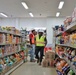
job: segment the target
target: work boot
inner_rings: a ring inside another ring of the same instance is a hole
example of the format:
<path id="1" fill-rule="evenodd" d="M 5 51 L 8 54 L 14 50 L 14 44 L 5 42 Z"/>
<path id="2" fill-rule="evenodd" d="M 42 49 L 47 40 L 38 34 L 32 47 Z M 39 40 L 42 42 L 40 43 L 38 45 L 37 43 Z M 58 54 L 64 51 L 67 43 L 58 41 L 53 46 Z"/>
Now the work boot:
<path id="1" fill-rule="evenodd" d="M 41 62 L 39 62 L 39 65 L 41 65 Z"/>
<path id="2" fill-rule="evenodd" d="M 39 59 L 38 58 L 37 63 L 39 63 Z"/>
<path id="3" fill-rule="evenodd" d="M 30 62 L 35 62 L 37 60 L 32 59 L 34 60 L 30 60 Z"/>

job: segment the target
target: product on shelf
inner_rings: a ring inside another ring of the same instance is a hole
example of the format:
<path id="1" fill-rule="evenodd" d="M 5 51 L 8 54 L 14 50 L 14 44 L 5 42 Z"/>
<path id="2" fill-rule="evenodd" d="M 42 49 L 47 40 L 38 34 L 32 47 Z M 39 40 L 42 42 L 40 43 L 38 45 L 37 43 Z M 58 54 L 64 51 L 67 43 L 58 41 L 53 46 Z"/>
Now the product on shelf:
<path id="1" fill-rule="evenodd" d="M 20 31 L 18 30 L 14 27 L 0 27 L 0 31 L 1 29 L 0 34 L 0 75 L 5 75 L 5 73 L 9 71 L 11 69 L 17 65 L 21 62 L 22 62 L 25 57 L 25 53 L 27 55 L 26 51 L 24 50 L 26 50 L 25 45 L 25 43 L 22 39 L 25 37 L 22 37 Z"/>
<path id="2" fill-rule="evenodd" d="M 58 46 L 56 46 L 56 54 L 59 54 L 57 55 L 62 56 L 64 53 L 64 47 Z"/>
<path id="3" fill-rule="evenodd" d="M 55 66 L 56 66 L 56 70 L 58 74 L 59 75 L 65 75 L 67 73 L 69 73 L 67 72 L 71 69 L 70 68 L 68 64 L 65 60 L 58 57 L 57 57 L 54 62 Z"/>
<path id="4" fill-rule="evenodd" d="M 76 47 L 76 31 L 72 32 L 74 33 L 69 34 L 65 33 L 65 32 L 61 35 L 57 37 L 56 38 L 56 44 L 65 44 L 71 46 Z"/>
<path id="5" fill-rule="evenodd" d="M 72 21 L 72 17 L 71 16 L 67 16 L 64 22 L 65 28 L 70 25 Z"/>
<path id="6" fill-rule="evenodd" d="M 73 66 L 72 67 L 76 68 L 76 50 L 74 48 L 69 48 L 69 47 L 56 46 L 56 53 L 59 57 L 58 59 L 56 57 L 55 62 L 54 62 L 56 65 L 58 75 L 63 75 L 65 73 L 67 74 L 67 73 L 69 74 L 68 72 L 69 72 L 70 68 L 69 64 L 67 62 L 69 62 L 70 64 L 73 64 Z M 62 57 L 61 59 L 60 57 Z M 63 61 L 62 59 L 64 59 Z M 61 52 L 61 51 L 63 51 Z M 66 58 L 64 59 L 64 58 Z M 65 59 L 67 59 L 65 60 Z M 66 61 L 67 60 L 67 62 Z M 74 73 L 75 74 L 75 73 Z M 73 75 L 73 74 L 72 75 Z"/>
<path id="7" fill-rule="evenodd" d="M 8 31 L 15 34 L 21 34 L 19 30 L 18 30 L 14 27 L 9 27 L 5 26 L 7 27 L 1 27 L 1 30 L 6 31 Z"/>
<path id="8" fill-rule="evenodd" d="M 15 63 L 21 61 L 19 60 L 23 60 L 24 56 L 25 58 L 24 51 L 22 51 L 17 53 L 16 53 L 9 56 L 3 57 L 5 58 L 0 59 L 0 73 L 4 72 L 4 71 L 8 69 L 6 68 L 9 68 L 15 64 Z"/>
<path id="9" fill-rule="evenodd" d="M 76 68 L 76 55 L 72 60 L 73 62 L 74 67 L 75 65 L 75 70 Z"/>
<path id="10" fill-rule="evenodd" d="M 76 6 L 72 14 L 72 20 L 73 22 L 76 21 Z"/>
<path id="11" fill-rule="evenodd" d="M 55 44 L 56 48 L 55 46 L 56 54 L 57 57 L 55 59 L 54 63 L 57 69 L 56 72 L 57 70 L 58 75 L 76 75 L 76 7 L 73 12 L 72 16 L 66 17 L 65 21 L 64 19 L 64 24 L 63 29 L 60 28 L 63 28 L 59 26 L 55 26 L 54 30 L 55 36 L 56 34 L 55 39 Z"/>
<path id="12" fill-rule="evenodd" d="M 67 75 L 75 75 L 74 71 L 72 70 L 70 70 Z"/>

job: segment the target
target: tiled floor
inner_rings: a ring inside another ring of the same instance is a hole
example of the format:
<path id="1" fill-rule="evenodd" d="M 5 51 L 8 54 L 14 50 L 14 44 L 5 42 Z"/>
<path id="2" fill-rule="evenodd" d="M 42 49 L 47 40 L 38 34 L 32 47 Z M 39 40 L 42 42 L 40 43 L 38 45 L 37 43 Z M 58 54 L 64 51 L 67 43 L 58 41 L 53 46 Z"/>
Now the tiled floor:
<path id="1" fill-rule="evenodd" d="M 40 66 L 36 63 L 32 63 L 28 62 L 26 63 L 25 63 L 18 68 L 11 74 L 9 75 L 57 75 L 55 68 L 44 68 Z"/>

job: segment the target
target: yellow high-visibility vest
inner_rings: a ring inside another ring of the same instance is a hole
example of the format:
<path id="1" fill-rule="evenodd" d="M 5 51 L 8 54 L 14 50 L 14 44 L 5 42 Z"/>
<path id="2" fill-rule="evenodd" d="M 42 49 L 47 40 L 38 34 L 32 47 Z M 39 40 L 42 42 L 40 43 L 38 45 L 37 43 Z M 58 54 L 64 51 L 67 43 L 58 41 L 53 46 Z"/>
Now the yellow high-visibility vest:
<path id="1" fill-rule="evenodd" d="M 36 46 L 45 46 L 45 39 L 44 41 L 45 37 L 46 36 L 41 36 L 40 39 L 38 34 L 36 37 Z"/>

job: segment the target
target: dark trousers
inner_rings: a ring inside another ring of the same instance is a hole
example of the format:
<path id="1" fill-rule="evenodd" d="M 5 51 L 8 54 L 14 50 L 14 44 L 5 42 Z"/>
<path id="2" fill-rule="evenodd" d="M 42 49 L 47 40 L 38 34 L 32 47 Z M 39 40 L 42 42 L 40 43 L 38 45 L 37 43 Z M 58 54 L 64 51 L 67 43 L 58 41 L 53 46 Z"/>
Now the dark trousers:
<path id="1" fill-rule="evenodd" d="M 36 45 L 35 51 L 36 59 L 38 59 L 41 63 L 43 58 L 44 52 L 44 47 L 42 46 L 43 47 L 37 46 Z M 39 51 L 40 53 L 40 58 L 39 55 Z"/>

